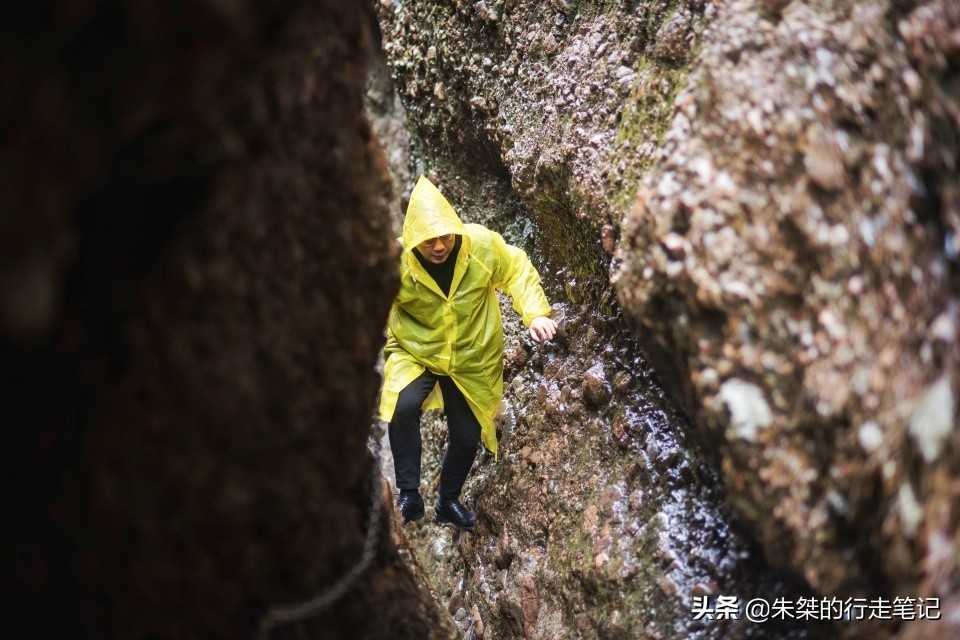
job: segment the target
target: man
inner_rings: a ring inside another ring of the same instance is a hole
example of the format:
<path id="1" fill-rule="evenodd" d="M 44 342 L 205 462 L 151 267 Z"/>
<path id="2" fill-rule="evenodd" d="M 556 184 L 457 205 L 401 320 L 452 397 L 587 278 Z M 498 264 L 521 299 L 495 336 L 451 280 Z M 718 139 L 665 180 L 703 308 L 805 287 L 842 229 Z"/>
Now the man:
<path id="1" fill-rule="evenodd" d="M 463 224 L 449 203 L 429 180 L 421 176 L 411 195 L 403 227 L 400 287 L 388 317 L 384 379 L 379 411 L 381 420 L 389 422 L 389 438 L 394 460 L 399 506 L 405 523 L 424 517 L 424 504 L 419 492 L 421 460 L 420 418 L 424 409 L 443 408 L 448 420 L 448 442 L 441 469 L 439 494 L 436 506 L 436 522 L 472 530 L 476 517 L 459 502 L 459 495 L 474 459 L 479 440 L 494 454 L 498 453 L 494 419 L 503 396 L 503 335 L 500 308 L 495 290 L 500 289 L 511 295 L 513 306 L 536 342 L 554 338 L 557 324 L 547 316 L 552 311 L 540 284 L 540 277 L 522 249 L 507 244 L 501 235 L 478 224 Z"/>

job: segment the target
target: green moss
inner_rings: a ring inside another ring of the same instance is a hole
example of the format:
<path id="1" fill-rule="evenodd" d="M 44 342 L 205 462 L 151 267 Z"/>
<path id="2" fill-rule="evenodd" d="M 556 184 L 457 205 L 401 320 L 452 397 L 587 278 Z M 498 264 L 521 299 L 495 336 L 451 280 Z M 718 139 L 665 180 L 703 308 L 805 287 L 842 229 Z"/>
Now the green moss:
<path id="1" fill-rule="evenodd" d="M 570 3 L 573 7 L 569 14 L 586 19 L 590 19 L 599 15 L 617 12 L 618 8 L 619 0 L 578 0 Z"/>
<path id="2" fill-rule="evenodd" d="M 551 168 L 541 170 L 537 177 L 538 184 L 532 205 L 540 237 L 536 249 L 536 254 L 549 268 L 549 272 L 562 277 L 555 278 L 551 284 L 562 290 L 570 302 L 579 303 L 595 300 L 606 284 L 607 259 L 599 247 L 600 228 L 597 222 L 585 216 L 577 216 L 578 211 L 589 211 L 590 205 L 581 201 L 570 189 L 571 180 L 568 167 L 561 164 Z"/>
<path id="3" fill-rule="evenodd" d="M 613 204 L 621 211 L 626 210 L 634 199 L 638 185 L 653 163 L 653 153 L 644 151 L 644 143 L 653 142 L 652 149 L 660 146 L 672 119 L 674 111 L 673 105 L 678 93 L 685 84 L 689 73 L 689 67 L 676 68 L 656 62 L 647 57 L 642 57 L 634 69 L 637 77 L 628 100 L 622 112 L 619 126 L 615 137 L 613 163 L 627 159 L 625 169 L 619 175 L 621 182 L 619 188 L 613 188 Z"/>

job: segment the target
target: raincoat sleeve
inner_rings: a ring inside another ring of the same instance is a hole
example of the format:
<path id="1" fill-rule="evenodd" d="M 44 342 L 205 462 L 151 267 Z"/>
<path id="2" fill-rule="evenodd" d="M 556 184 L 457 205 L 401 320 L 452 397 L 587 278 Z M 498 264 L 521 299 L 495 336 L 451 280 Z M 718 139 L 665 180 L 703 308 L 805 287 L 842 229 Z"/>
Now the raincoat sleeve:
<path id="1" fill-rule="evenodd" d="M 541 285 L 541 281 L 538 273 L 523 250 L 507 243 L 499 233 L 491 231 L 493 249 L 497 259 L 493 277 L 493 286 L 506 292 L 511 296 L 513 309 L 519 314 L 525 327 L 529 327 L 534 318 L 550 315 L 551 309 Z"/>

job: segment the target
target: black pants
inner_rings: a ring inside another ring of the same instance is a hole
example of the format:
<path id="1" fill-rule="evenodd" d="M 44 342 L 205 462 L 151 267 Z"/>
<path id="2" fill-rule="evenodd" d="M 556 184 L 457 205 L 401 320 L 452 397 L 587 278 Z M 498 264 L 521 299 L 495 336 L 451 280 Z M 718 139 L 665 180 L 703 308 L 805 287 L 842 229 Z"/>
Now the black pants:
<path id="1" fill-rule="evenodd" d="M 419 488 L 421 469 L 421 435 L 420 431 L 421 405 L 434 386 L 439 380 L 448 426 L 448 443 L 441 470 L 439 497 L 445 501 L 457 499 L 474 460 L 480 436 L 481 427 L 462 393 L 451 379 L 426 370 L 400 392 L 394 414 L 389 426 L 389 438 L 394 461 L 397 487 L 401 490 L 415 490 Z"/>

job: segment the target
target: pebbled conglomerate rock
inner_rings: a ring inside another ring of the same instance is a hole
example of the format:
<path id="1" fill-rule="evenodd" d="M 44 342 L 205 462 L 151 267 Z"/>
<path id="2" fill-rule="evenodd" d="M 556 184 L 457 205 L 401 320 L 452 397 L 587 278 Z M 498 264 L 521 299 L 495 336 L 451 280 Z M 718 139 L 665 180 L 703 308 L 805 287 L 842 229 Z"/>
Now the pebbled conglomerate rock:
<path id="1" fill-rule="evenodd" d="M 675 102 L 676 110 L 653 168 L 644 179 L 623 228 L 614 277 L 619 301 L 679 375 L 678 389 L 713 444 L 731 499 L 773 561 L 794 568 L 822 593 L 871 592 L 939 596 L 956 607 L 960 521 L 960 431 L 957 427 L 960 364 L 957 232 L 960 215 L 957 174 L 960 110 L 956 56 L 960 42 L 960 7 L 953 2 L 776 3 L 727 2 L 704 34 L 698 64 Z M 931 626 L 935 637 L 953 637 L 956 622 Z"/>
<path id="2" fill-rule="evenodd" d="M 553 297 L 606 314 L 621 304 L 661 379 L 694 418 L 696 438 L 723 478 L 727 498 L 771 562 L 801 574 L 810 586 L 827 595 L 937 595 L 944 598 L 945 619 L 957 609 L 958 512 L 958 270 L 960 219 L 958 212 L 958 10 L 949 0 L 852 2 L 737 0 L 713 2 L 394 2 L 377 3 L 387 58 L 415 134 L 413 164 L 438 180 L 470 217 L 504 230 L 535 257 Z M 846 625 L 842 631 L 852 636 L 952 637 L 956 628 L 943 624 Z M 575 389 L 543 391 L 543 415 L 555 425 Z M 524 599 L 518 595 L 497 609 L 523 634 Z M 611 422 L 614 443 L 629 442 L 624 421 Z M 583 339 L 600 351 L 609 335 L 597 331 Z M 574 629 L 589 629 L 594 619 L 587 612 L 575 618 Z M 535 454 L 542 443 L 531 442 L 524 460 L 538 470 Z M 615 398 L 624 394 L 623 376 L 610 375 Z M 608 266 L 618 300 L 605 294 Z M 659 460 L 656 442 L 643 452 Z"/>
<path id="3" fill-rule="evenodd" d="M 671 97 L 682 83 L 698 32 L 703 28 L 703 0 L 657 1 L 634 3 L 459 2 L 443 3 L 378 1 L 377 6 L 386 57 L 411 125 L 425 147 L 420 155 L 448 158 L 436 179 L 446 182 L 463 169 L 446 167 L 452 161 L 502 175 L 513 199 L 519 197 L 537 227 L 543 258 L 555 273 L 565 269 L 580 289 L 590 289 L 595 299 L 607 282 L 605 261 L 595 252 L 604 224 L 616 223 L 639 172 L 650 160 L 671 108 Z"/>

